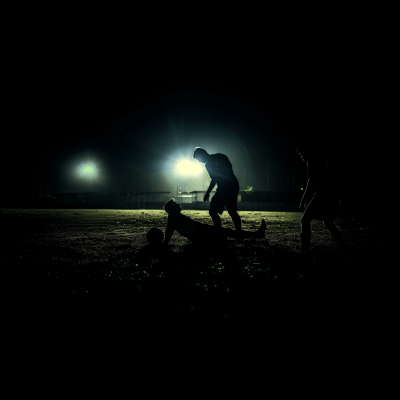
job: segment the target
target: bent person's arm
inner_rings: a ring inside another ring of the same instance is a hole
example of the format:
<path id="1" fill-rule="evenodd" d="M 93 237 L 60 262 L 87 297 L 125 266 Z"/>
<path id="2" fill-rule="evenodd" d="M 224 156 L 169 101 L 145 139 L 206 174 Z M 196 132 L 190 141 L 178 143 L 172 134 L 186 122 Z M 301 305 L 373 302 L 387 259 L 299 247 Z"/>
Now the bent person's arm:
<path id="1" fill-rule="evenodd" d="M 167 245 L 172 236 L 174 232 L 174 227 L 172 223 L 170 222 L 168 222 L 165 232 L 165 234 L 164 241 L 160 244 L 165 245 Z"/>
<path id="2" fill-rule="evenodd" d="M 204 201 L 207 201 L 209 198 L 210 192 L 212 191 L 216 184 L 216 181 L 212 179 L 206 193 L 204 197 Z"/>

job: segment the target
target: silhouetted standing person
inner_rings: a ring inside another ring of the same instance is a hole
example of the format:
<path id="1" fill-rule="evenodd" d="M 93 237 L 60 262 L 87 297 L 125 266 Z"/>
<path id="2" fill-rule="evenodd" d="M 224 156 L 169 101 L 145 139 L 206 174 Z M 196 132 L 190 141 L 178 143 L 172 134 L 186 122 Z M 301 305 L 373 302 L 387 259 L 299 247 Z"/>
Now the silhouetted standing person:
<path id="1" fill-rule="evenodd" d="M 318 220 L 323 221 L 325 227 L 339 244 L 344 244 L 342 234 L 338 227 L 334 224 L 338 211 L 340 198 L 336 182 L 332 175 L 329 167 L 327 161 L 318 154 L 309 145 L 301 145 L 297 147 L 297 151 L 303 161 L 307 163 L 308 180 L 306 189 L 300 204 L 300 210 L 304 212 L 301 221 L 301 234 L 302 254 L 308 255 L 310 250 L 311 228 L 311 224 L 313 220 Z"/>
<path id="2" fill-rule="evenodd" d="M 226 155 L 220 154 L 208 154 L 207 151 L 200 147 L 196 147 L 192 156 L 199 161 L 205 163 L 205 167 L 210 175 L 211 181 L 204 197 L 204 202 L 209 201 L 209 194 L 217 184 L 217 190 L 211 201 L 209 213 L 213 221 L 215 227 L 221 228 L 221 220 L 218 214 L 222 214 L 225 206 L 226 206 L 228 212 L 231 217 L 236 230 L 241 230 L 241 219 L 237 211 L 237 199 L 239 191 L 239 183 L 233 172 L 232 165 Z"/>

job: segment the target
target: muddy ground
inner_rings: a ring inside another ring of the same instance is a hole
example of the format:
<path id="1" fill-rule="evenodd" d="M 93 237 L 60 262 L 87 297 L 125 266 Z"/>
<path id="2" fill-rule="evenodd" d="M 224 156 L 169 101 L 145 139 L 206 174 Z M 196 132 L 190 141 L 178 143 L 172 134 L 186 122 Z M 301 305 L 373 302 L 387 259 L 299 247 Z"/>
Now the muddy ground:
<path id="1" fill-rule="evenodd" d="M 369 272 L 368 265 L 386 265 L 391 259 L 389 254 L 396 242 L 393 228 L 366 219 L 340 218 L 336 221 L 348 245 L 348 249 L 342 249 L 333 241 L 321 222 L 313 222 L 312 255 L 311 260 L 303 260 L 300 255 L 299 224 L 301 213 L 277 212 L 240 212 L 244 230 L 257 230 L 263 217 L 267 223 L 266 239 L 248 239 L 241 243 L 230 238 L 225 245 L 200 247 L 175 233 L 167 250 L 149 246 L 144 235 L 153 226 L 164 229 L 166 222 L 166 212 L 155 210 L 70 210 L 0 209 L 0 217 L 2 234 L 1 263 L 3 274 L 3 289 L 9 293 L 4 306 L 12 316 L 13 320 L 27 329 L 54 326 L 71 329 L 93 326 L 108 329 L 128 328 L 134 333 L 172 332 L 204 334 L 208 332 L 264 332 L 270 330 L 277 319 L 293 322 L 306 316 L 315 322 L 322 318 L 345 315 L 350 319 L 357 315 L 366 303 L 366 290 L 359 290 Z M 207 211 L 184 211 L 185 214 L 199 221 L 212 223 Z M 222 216 L 224 226 L 234 228 L 226 212 Z M 379 287 L 381 279 L 378 273 L 375 280 Z"/>

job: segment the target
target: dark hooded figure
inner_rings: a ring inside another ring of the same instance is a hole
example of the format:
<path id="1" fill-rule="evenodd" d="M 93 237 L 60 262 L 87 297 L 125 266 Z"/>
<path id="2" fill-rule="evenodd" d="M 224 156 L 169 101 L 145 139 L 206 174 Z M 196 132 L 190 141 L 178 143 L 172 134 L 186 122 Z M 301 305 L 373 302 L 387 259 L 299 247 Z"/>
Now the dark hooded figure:
<path id="1" fill-rule="evenodd" d="M 341 232 L 334 222 L 337 216 L 340 202 L 340 198 L 337 184 L 326 160 L 308 145 L 298 145 L 297 152 L 303 161 L 307 163 L 308 180 L 306 189 L 300 203 L 300 210 L 304 212 L 301 221 L 301 232 L 302 254 L 309 254 L 310 249 L 311 229 L 311 224 L 313 220 L 318 220 L 323 221 L 325 227 L 339 244 L 344 245 L 343 237 Z"/>

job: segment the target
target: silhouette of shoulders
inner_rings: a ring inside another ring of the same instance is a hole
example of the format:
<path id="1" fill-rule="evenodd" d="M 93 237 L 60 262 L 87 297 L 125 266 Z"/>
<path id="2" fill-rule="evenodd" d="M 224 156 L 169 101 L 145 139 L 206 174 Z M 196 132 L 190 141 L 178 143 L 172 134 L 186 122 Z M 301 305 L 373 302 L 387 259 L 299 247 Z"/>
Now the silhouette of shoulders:
<path id="1" fill-rule="evenodd" d="M 214 154 L 211 154 L 209 159 L 205 165 L 208 172 L 212 175 L 212 174 L 233 175 L 233 170 L 232 165 L 229 159 L 226 155 L 218 153 Z"/>
<path id="2" fill-rule="evenodd" d="M 209 164 L 209 163 L 218 166 L 228 167 L 232 167 L 232 165 L 229 159 L 226 155 L 219 153 L 215 153 L 217 154 L 211 154 L 210 156 L 210 160 L 206 163 Z"/>

